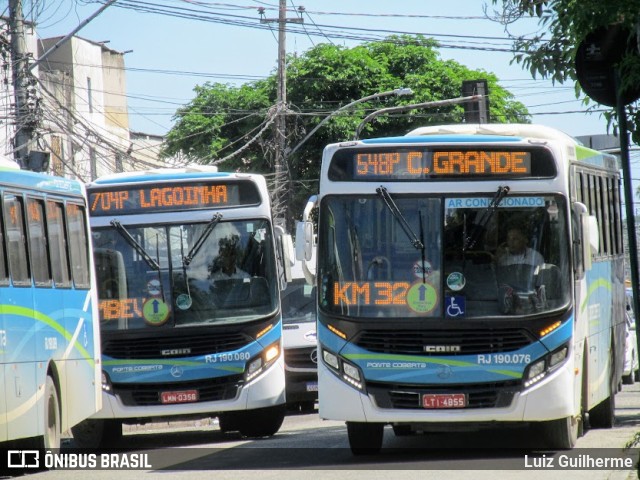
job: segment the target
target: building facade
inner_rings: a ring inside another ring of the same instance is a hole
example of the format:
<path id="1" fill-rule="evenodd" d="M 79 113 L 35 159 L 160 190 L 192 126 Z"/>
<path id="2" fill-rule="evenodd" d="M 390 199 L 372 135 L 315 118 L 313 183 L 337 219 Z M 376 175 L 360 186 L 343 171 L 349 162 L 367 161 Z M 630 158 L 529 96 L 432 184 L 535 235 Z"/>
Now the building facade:
<path id="1" fill-rule="evenodd" d="M 30 70 L 33 87 L 26 92 L 33 102 L 34 133 L 28 149 L 44 156 L 47 172 L 88 182 L 102 175 L 117 172 L 169 166 L 176 162 L 160 160 L 158 154 L 164 137 L 130 131 L 126 84 L 125 54 L 108 48 L 104 44 L 75 36 L 62 41 L 64 37 L 39 39 L 32 24 L 25 23 L 25 42 L 30 64 L 47 54 L 45 58 Z M 0 25 L 0 63 L 6 66 L 0 70 L 0 151 L 7 158 L 14 159 L 14 140 L 17 128 L 11 59 L 10 35 L 7 18 L 2 18 Z"/>

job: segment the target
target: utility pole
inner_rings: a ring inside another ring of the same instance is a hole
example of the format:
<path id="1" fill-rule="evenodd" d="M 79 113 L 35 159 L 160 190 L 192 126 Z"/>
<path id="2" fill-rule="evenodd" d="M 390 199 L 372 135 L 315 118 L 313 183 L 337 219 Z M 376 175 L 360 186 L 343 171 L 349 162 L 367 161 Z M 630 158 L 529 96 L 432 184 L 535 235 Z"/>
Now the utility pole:
<path id="1" fill-rule="evenodd" d="M 35 93 L 35 84 L 31 71 L 61 45 L 72 37 L 81 29 L 117 0 L 109 0 L 91 16 L 58 42 L 37 61 L 30 61 L 31 54 L 27 50 L 22 4 L 22 0 L 9 0 L 9 13 L 10 43 L 15 110 L 15 134 L 13 142 L 14 158 L 21 168 L 45 172 L 48 168 L 50 153 L 33 150 L 33 145 L 39 118 Z"/>
<path id="2" fill-rule="evenodd" d="M 11 42 L 11 58 L 13 66 L 13 74 L 12 78 L 14 91 L 15 111 L 15 127 L 16 131 L 14 139 L 14 158 L 21 168 L 26 168 L 28 164 L 29 148 L 34 135 L 35 118 L 29 104 L 28 62 L 21 0 L 9 0 L 9 21 Z"/>
<path id="3" fill-rule="evenodd" d="M 478 80 L 463 81 L 462 86 L 462 96 L 464 97 L 476 95 L 480 97 L 477 102 L 468 102 L 464 103 L 465 117 L 465 123 L 473 123 L 486 124 L 490 122 L 488 86 L 487 80 L 482 79 Z"/>
<path id="4" fill-rule="evenodd" d="M 271 19 L 265 18 L 261 19 L 261 23 L 267 23 L 278 22 L 278 48 L 277 87 L 277 99 L 275 129 L 275 147 L 273 204 L 274 224 L 286 227 L 284 215 L 285 194 L 288 190 L 286 184 L 288 177 L 285 163 L 286 153 L 286 114 L 287 110 L 286 83 L 286 23 L 303 23 L 303 19 L 299 17 L 291 18 L 286 18 L 286 0 L 279 0 L 279 15 L 277 19 Z M 262 14 L 265 10 L 261 9 L 258 11 Z"/>

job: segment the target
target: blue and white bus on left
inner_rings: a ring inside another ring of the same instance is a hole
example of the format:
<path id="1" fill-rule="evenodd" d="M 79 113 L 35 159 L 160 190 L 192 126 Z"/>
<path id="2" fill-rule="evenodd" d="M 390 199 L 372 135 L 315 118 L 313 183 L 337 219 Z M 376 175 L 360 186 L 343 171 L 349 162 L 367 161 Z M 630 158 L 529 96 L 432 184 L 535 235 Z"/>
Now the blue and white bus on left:
<path id="1" fill-rule="evenodd" d="M 15 162 L 2 159 L 0 166 L 0 383 L 0 441 L 4 445 L 26 444 L 30 447 L 59 448 L 62 433 L 99 410 L 101 406 L 99 333 L 96 294 L 93 271 L 85 191 L 82 182 L 21 170 Z"/>
<path id="2" fill-rule="evenodd" d="M 285 414 L 285 388 L 280 291 L 286 284 L 282 266 L 289 260 L 290 237 L 272 226 L 272 212 L 265 179 L 261 175 L 218 172 L 215 167 L 200 166 L 178 169 L 163 169 L 117 174 L 100 178 L 87 186 L 96 268 L 102 340 L 102 382 L 104 407 L 97 415 L 72 429 L 77 445 L 95 448 L 119 444 L 123 423 L 145 423 L 157 420 L 217 417 L 222 431 L 237 431 L 249 437 L 271 436 L 279 430 Z"/>

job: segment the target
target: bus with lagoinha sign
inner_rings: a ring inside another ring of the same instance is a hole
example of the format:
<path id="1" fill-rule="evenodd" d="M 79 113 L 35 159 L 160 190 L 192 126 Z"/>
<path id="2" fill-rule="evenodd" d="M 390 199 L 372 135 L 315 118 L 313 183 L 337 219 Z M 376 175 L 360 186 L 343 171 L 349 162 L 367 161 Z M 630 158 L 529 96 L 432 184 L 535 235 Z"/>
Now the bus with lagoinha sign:
<path id="1" fill-rule="evenodd" d="M 285 414 L 285 392 L 280 301 L 284 264 L 290 238 L 272 226 L 271 209 L 265 179 L 260 175 L 222 173 L 214 167 L 203 166 L 180 169 L 162 169 L 112 175 L 98 179 L 87 186 L 98 290 L 102 345 L 102 410 L 73 429 L 74 438 L 80 446 L 100 447 L 117 445 L 122 435 L 122 424 L 152 421 L 179 416 L 218 417 L 222 431 L 237 431 L 246 436 L 271 436 L 279 430 Z"/>
<path id="2" fill-rule="evenodd" d="M 296 257 L 308 262 L 317 241 L 316 271 L 319 413 L 322 418 L 345 421 L 351 449 L 356 455 L 380 450 L 385 426 L 398 435 L 430 430 L 479 429 L 487 425 L 535 425 L 541 447 L 571 448 L 583 431 L 587 414 L 591 428 L 613 426 L 614 399 L 621 376 L 624 351 L 624 276 L 620 184 L 616 158 L 587 148 L 563 133 L 540 125 L 453 125 L 418 128 L 404 137 L 378 138 L 332 144 L 324 149 L 318 195 L 311 198 L 304 212 L 317 210 L 316 218 L 298 223 Z"/>

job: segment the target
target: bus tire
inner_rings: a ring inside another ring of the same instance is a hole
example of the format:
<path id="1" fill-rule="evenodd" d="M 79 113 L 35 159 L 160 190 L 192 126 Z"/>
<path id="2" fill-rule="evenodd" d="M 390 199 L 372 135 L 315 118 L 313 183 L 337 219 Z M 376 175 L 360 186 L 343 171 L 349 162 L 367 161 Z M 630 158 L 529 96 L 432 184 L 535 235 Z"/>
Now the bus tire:
<path id="1" fill-rule="evenodd" d="M 37 443 L 39 448 L 52 449 L 56 449 L 60 448 L 61 438 L 60 404 L 57 389 L 52 376 L 47 376 L 45 383 L 44 408 L 44 435 L 38 439 Z"/>
<path id="2" fill-rule="evenodd" d="M 633 385 L 637 379 L 637 370 L 634 370 L 634 366 L 638 360 L 636 351 L 635 347 L 632 352 L 631 369 L 629 375 L 622 375 L 622 383 L 625 385 Z"/>
<path id="3" fill-rule="evenodd" d="M 75 447 L 93 449 L 117 447 L 122 439 L 122 421 L 115 419 L 89 419 L 81 422 L 71 429 L 73 435 Z"/>
<path id="4" fill-rule="evenodd" d="M 381 449 L 383 441 L 384 424 L 379 423 L 346 422 L 350 449 L 354 455 L 370 455 L 379 453 Z"/>
<path id="5" fill-rule="evenodd" d="M 218 421 L 220 430 L 224 433 L 235 431 L 238 431 L 240 426 L 239 413 L 237 412 L 228 412 L 226 413 L 222 413 L 218 415 Z"/>
<path id="6" fill-rule="evenodd" d="M 277 405 L 279 406 L 250 410 L 239 414 L 238 419 L 238 429 L 241 435 L 245 437 L 251 437 L 255 438 L 264 437 L 269 437 L 275 435 L 278 431 L 283 423 L 286 412 L 286 405 Z"/>
<path id="7" fill-rule="evenodd" d="M 548 421 L 542 423 L 543 431 L 546 438 L 546 444 L 550 449 L 561 450 L 572 449 L 576 443 L 581 429 L 580 425 L 581 421 L 578 417 L 570 416 L 569 417 Z"/>

